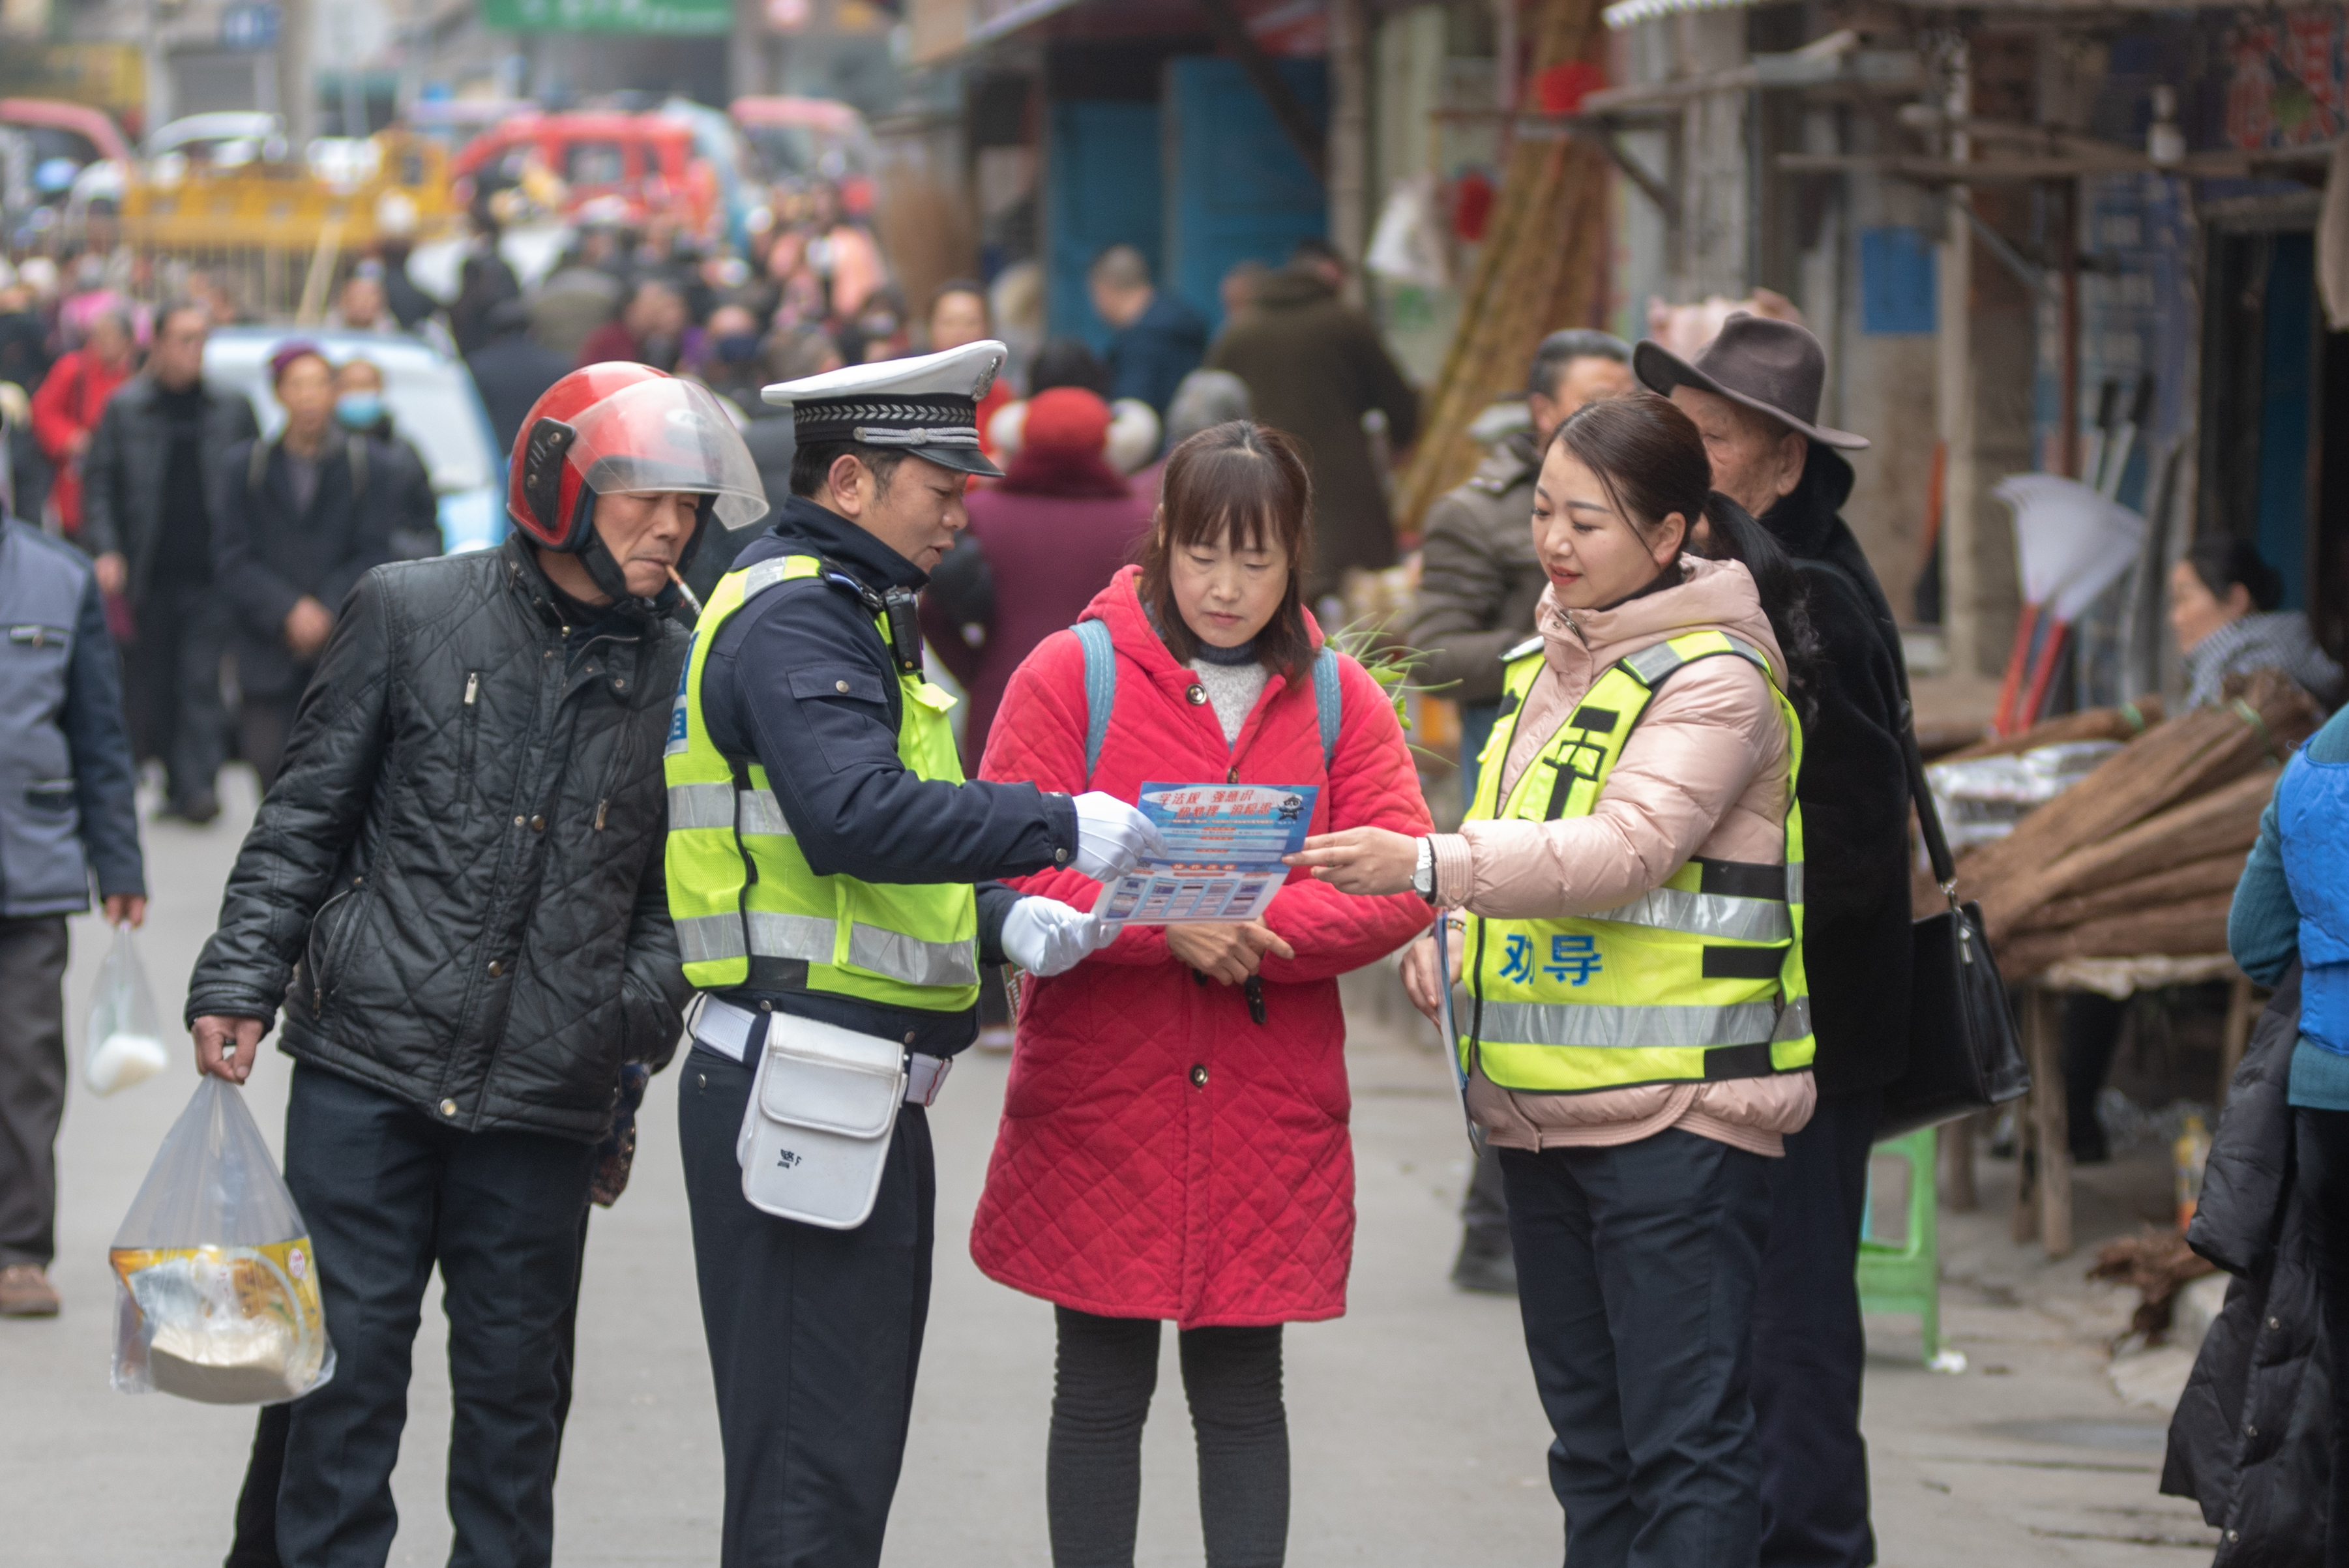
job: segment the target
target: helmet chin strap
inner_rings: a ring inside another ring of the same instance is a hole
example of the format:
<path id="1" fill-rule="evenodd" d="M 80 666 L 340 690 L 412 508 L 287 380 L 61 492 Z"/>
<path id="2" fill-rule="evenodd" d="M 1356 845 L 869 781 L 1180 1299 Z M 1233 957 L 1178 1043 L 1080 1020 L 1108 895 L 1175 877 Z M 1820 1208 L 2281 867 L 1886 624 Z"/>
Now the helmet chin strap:
<path id="1" fill-rule="evenodd" d="M 605 545 L 599 531 L 593 527 L 591 511 L 585 545 L 576 553 L 595 585 L 616 602 L 659 600 L 673 590 L 666 582 L 651 595 L 637 595 L 627 584 L 624 569 Z M 700 499 L 696 524 L 674 568 L 680 577 L 687 571 L 709 529 L 714 511 L 715 495 L 705 495 Z"/>

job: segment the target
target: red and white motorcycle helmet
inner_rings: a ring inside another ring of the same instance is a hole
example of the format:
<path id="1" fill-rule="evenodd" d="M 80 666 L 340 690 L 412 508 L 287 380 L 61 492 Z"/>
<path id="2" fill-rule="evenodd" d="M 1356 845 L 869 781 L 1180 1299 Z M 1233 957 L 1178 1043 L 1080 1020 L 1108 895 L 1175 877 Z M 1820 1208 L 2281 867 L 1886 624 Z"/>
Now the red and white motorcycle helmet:
<path id="1" fill-rule="evenodd" d="M 709 496 L 702 514 L 731 530 L 748 526 L 764 516 L 768 504 L 754 462 L 724 407 L 707 388 L 644 365 L 615 361 L 582 367 L 561 379 L 533 403 L 518 434 L 510 468 L 508 514 L 531 541 L 557 552 L 582 553 L 594 542 L 594 506 L 598 494 L 688 493 Z"/>

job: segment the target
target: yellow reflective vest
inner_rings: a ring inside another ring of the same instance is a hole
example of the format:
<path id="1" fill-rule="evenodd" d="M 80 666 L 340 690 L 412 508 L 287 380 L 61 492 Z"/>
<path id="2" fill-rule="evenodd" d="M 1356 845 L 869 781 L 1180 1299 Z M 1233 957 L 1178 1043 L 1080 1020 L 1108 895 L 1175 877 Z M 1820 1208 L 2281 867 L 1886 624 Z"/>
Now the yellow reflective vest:
<path id="1" fill-rule="evenodd" d="M 1666 1082 L 1754 1076 L 1807 1068 L 1815 1054 L 1803 961 L 1802 823 L 1793 790 L 1801 762 L 1801 724 L 1758 649 L 1718 631 L 1695 631 L 1651 647 L 1609 666 L 1500 801 L 1499 782 L 1516 726 L 1505 715 L 1483 752 L 1470 819 L 1537 821 L 1589 815 L 1641 715 L 1673 672 L 1703 657 L 1745 657 L 1763 670 L 1789 739 L 1785 865 L 1692 858 L 1658 888 L 1624 906 L 1591 915 L 1543 920 L 1470 917 L 1464 969 L 1462 1066 L 1478 1062 L 1490 1082 L 1511 1090 L 1569 1094 Z M 1543 660 L 1539 647 L 1510 662 L 1503 701 L 1518 714 Z"/>
<path id="2" fill-rule="evenodd" d="M 816 556 L 796 555 L 772 558 L 721 577 L 700 616 L 675 702 L 664 760 L 668 817 L 665 860 L 669 903 L 688 978 L 696 987 L 805 991 L 851 997 L 883 1006 L 953 1012 L 976 1005 L 978 981 L 976 893 L 970 883 L 878 884 L 813 872 L 797 845 L 761 763 L 727 757 L 711 742 L 701 710 L 701 685 L 709 649 L 725 622 L 763 590 L 821 573 Z M 896 750 L 908 769 L 923 779 L 964 782 L 947 716 L 954 699 L 916 673 L 900 673 L 901 711 Z M 888 644 L 885 618 L 875 617 L 876 636 Z"/>

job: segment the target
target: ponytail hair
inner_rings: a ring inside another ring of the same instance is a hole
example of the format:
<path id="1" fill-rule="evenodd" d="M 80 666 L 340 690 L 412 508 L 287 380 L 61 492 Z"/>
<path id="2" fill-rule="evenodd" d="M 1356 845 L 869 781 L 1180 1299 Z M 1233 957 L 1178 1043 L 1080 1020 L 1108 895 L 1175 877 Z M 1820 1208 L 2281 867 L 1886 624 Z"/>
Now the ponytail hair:
<path id="1" fill-rule="evenodd" d="M 1710 559 L 1738 561 L 1747 568 L 1788 670 L 1790 692 L 1801 716 L 1807 722 L 1815 714 L 1812 695 L 1823 654 L 1807 607 L 1807 590 L 1793 560 L 1777 540 L 1743 505 L 1719 491 L 1711 491 L 1702 509 L 1707 529 L 1699 552 Z"/>

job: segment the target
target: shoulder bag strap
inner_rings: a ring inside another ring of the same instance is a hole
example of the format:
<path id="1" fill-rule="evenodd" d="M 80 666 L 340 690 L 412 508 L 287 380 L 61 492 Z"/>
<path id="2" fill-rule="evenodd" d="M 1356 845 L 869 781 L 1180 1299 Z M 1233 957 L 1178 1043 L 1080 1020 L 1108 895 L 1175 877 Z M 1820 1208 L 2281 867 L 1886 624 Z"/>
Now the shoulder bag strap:
<path id="1" fill-rule="evenodd" d="M 1087 618 L 1072 628 L 1083 652 L 1087 718 L 1085 749 L 1085 778 L 1089 785 L 1102 749 L 1114 704 L 1117 678 L 1115 655 L 1112 636 L 1105 621 Z"/>
<path id="2" fill-rule="evenodd" d="M 1901 712 L 1901 742 L 1910 793 L 1935 879 L 1954 909 L 1956 905 L 1954 864 L 1933 795 L 1924 774 L 1924 766 L 1913 726 L 1913 706 L 1904 701 Z"/>
<path id="3" fill-rule="evenodd" d="M 1319 736 L 1326 774 L 1333 761 L 1342 728 L 1342 700 L 1341 673 L 1337 653 L 1326 642 L 1315 657 L 1312 670 Z"/>

